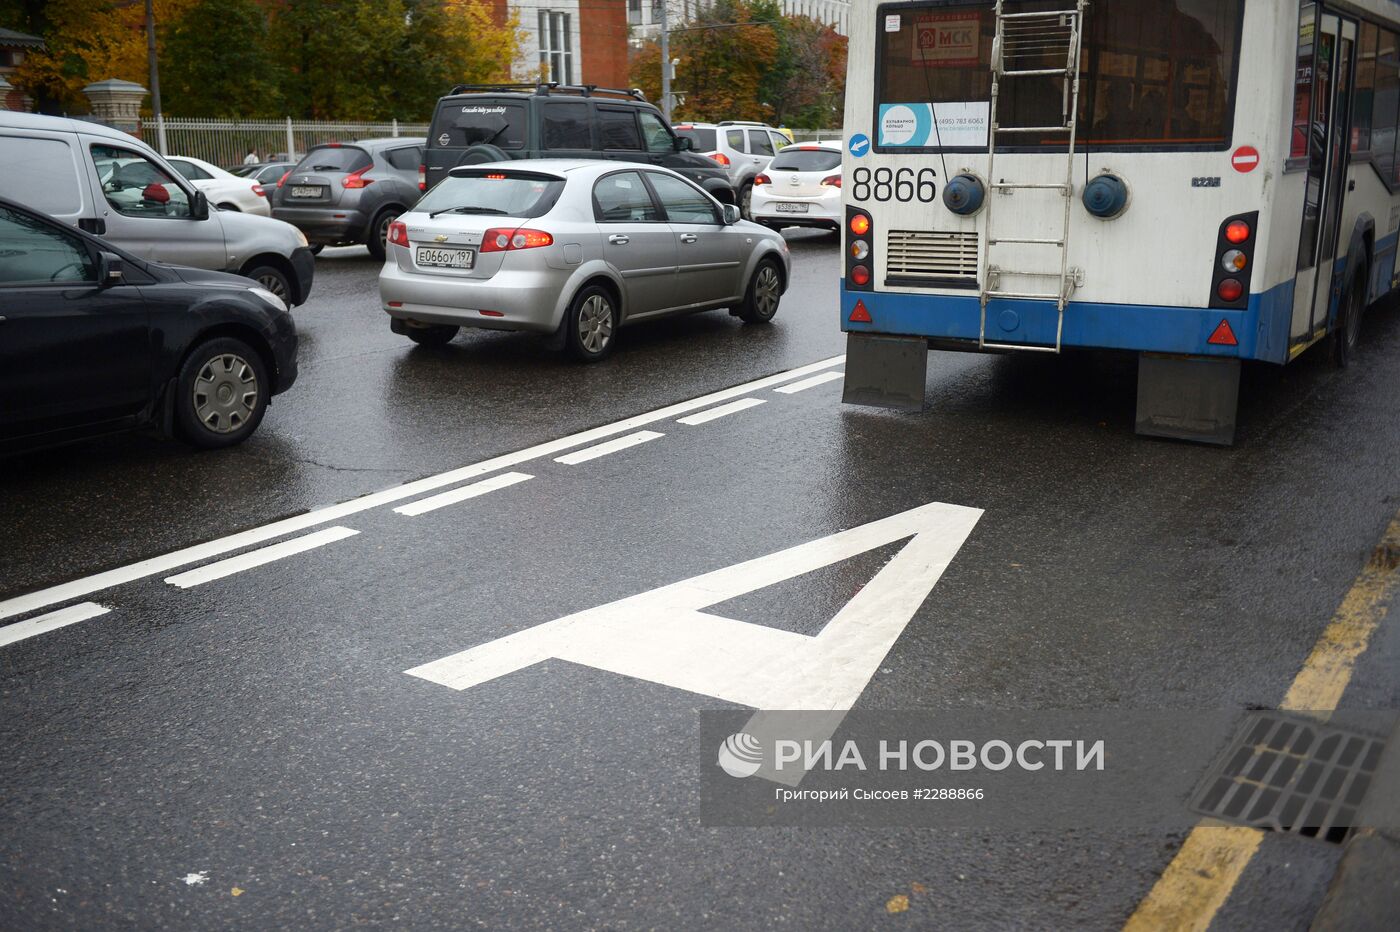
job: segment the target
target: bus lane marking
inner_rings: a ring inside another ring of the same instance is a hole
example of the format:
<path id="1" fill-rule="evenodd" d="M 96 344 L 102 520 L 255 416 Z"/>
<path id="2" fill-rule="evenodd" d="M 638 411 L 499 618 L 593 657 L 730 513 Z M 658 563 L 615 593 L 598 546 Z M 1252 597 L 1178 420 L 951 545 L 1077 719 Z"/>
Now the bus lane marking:
<path id="1" fill-rule="evenodd" d="M 394 508 L 394 512 L 407 516 L 416 516 L 523 482 L 535 478 L 531 475 L 515 472 L 504 473 Z"/>
<path id="2" fill-rule="evenodd" d="M 166 583 L 183 589 L 196 586 L 320 547 L 359 534 L 358 530 L 338 526 L 329 528 L 210 564 L 165 579 Z"/>

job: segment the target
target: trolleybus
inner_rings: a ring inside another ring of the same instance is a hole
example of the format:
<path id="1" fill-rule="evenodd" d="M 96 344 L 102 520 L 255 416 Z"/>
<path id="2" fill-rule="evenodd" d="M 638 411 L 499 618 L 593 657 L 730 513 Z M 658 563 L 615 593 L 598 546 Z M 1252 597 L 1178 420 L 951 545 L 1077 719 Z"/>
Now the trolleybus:
<path id="1" fill-rule="evenodd" d="M 928 349 L 1058 353 L 1070 348 L 1113 348 L 1139 354 L 1137 428 L 1143 434 L 1232 443 L 1242 360 L 1285 364 L 1323 342 L 1340 365 L 1352 357 L 1365 308 L 1394 287 L 1400 208 L 1400 2 L 1379 0 L 1318 3 L 1293 0 L 920 0 L 856 4 L 851 15 L 844 165 L 844 270 L 840 308 L 848 343 L 845 401 L 912 409 L 923 406 Z"/>

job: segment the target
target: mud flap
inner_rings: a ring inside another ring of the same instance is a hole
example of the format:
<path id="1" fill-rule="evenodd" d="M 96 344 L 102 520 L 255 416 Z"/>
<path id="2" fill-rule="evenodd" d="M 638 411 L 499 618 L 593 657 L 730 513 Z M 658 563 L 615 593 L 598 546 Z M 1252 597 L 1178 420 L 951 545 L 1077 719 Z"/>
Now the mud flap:
<path id="1" fill-rule="evenodd" d="M 924 404 L 928 347 L 925 338 L 849 333 L 846 356 L 843 403 L 917 412 L 923 410 Z"/>
<path id="2" fill-rule="evenodd" d="M 1195 441 L 1228 446 L 1234 442 L 1240 371 L 1240 360 L 1226 358 L 1167 356 L 1141 354 L 1139 358 L 1136 422 L 1137 434 Z"/>

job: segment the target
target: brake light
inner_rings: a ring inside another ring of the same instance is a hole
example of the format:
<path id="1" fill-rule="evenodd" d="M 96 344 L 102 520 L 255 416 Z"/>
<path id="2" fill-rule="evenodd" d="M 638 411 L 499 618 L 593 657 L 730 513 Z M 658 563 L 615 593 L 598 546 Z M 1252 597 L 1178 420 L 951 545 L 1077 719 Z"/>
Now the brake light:
<path id="1" fill-rule="evenodd" d="M 388 233 L 388 241 L 393 244 L 405 247 L 409 247 L 410 244 L 408 239 L 406 226 L 403 222 L 395 220 L 391 224 Z"/>
<path id="2" fill-rule="evenodd" d="M 820 181 L 821 186 L 828 186 L 837 188 L 841 188 L 842 184 L 842 176 L 838 174 L 834 175 L 830 175 Z"/>
<path id="3" fill-rule="evenodd" d="M 870 283 L 870 271 L 865 265 L 857 265 L 852 268 L 850 275 L 852 282 L 858 286 L 864 286 Z"/>
<path id="4" fill-rule="evenodd" d="M 772 184 L 772 179 L 765 174 L 760 173 L 755 178 L 753 182 L 755 186 L 764 186 Z"/>
<path id="5" fill-rule="evenodd" d="M 1249 224 L 1241 220 L 1236 220 L 1231 222 L 1226 226 L 1225 233 L 1225 237 L 1230 244 L 1238 245 L 1247 241 L 1250 237 L 1252 232 Z"/>
<path id="6" fill-rule="evenodd" d="M 418 186 L 420 191 L 426 191 L 426 165 L 420 164 L 418 171 Z"/>
<path id="7" fill-rule="evenodd" d="M 849 225 L 852 232 L 859 236 L 863 236 L 870 231 L 870 218 L 863 214 L 856 214 L 851 217 Z"/>
<path id="8" fill-rule="evenodd" d="M 1215 265 L 1212 273 L 1209 306 L 1238 308 L 1246 306 L 1251 284 L 1254 229 L 1258 219 L 1257 212 L 1226 218 L 1219 227 Z"/>
<path id="9" fill-rule="evenodd" d="M 1217 287 L 1217 294 L 1220 299 L 1227 303 L 1232 303 L 1239 300 L 1243 294 L 1244 289 L 1242 283 L 1238 280 L 1234 278 L 1226 278 L 1221 281 Z"/>
<path id="10" fill-rule="evenodd" d="M 282 188 L 287 180 L 288 177 L 292 174 L 292 170 L 288 170 L 279 180 L 277 183 L 277 188 Z"/>
<path id="11" fill-rule="evenodd" d="M 547 232 L 523 227 L 518 229 L 502 228 L 495 228 L 485 231 L 480 249 L 482 253 L 502 251 L 510 251 L 551 246 L 554 241 L 552 235 Z"/>
<path id="12" fill-rule="evenodd" d="M 261 197 L 266 197 L 266 191 L 263 185 L 259 184 L 255 184 L 251 186 L 254 194 Z"/>
<path id="13" fill-rule="evenodd" d="M 342 180 L 342 187 L 348 189 L 359 189 L 364 188 L 373 183 L 373 179 L 368 179 L 363 177 L 364 173 L 369 170 L 372 166 L 368 166 L 347 175 Z"/>
<path id="14" fill-rule="evenodd" d="M 875 265 L 872 218 L 866 212 L 849 206 L 846 210 L 847 222 L 845 272 L 845 281 L 847 289 L 869 290 L 872 285 L 872 270 Z M 823 180 L 823 184 L 827 183 L 828 179 Z"/>
<path id="15" fill-rule="evenodd" d="M 720 164 L 727 167 L 731 164 L 730 160 L 727 156 L 720 152 L 717 152 L 709 156 L 714 160 Z"/>

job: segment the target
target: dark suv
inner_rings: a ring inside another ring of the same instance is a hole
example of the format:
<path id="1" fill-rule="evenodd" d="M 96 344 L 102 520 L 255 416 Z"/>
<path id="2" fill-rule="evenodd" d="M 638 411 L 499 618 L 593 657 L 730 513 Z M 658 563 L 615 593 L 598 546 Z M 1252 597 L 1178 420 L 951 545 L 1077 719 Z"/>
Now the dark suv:
<path id="1" fill-rule="evenodd" d="M 596 158 L 653 164 L 672 169 L 693 180 L 722 203 L 735 204 L 735 193 L 725 169 L 714 161 L 692 152 L 692 139 L 677 136 L 656 107 L 646 101 L 640 91 L 551 84 L 523 85 L 459 85 L 437 102 L 425 149 L 423 188 L 431 188 L 457 166 L 530 158 Z"/>

